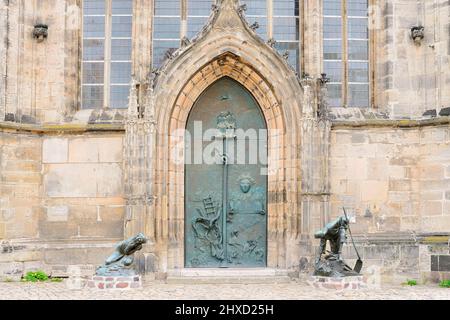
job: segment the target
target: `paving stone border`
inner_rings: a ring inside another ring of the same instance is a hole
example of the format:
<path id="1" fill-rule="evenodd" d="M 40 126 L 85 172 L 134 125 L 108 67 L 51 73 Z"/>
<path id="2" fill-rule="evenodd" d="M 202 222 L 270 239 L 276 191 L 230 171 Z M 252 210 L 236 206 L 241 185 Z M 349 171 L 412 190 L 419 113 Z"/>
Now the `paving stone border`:
<path id="1" fill-rule="evenodd" d="M 316 288 L 321 289 L 344 290 L 356 290 L 368 287 L 365 281 L 363 276 L 345 277 L 338 278 L 336 277 L 311 276 L 308 282 L 310 285 Z"/>
<path id="2" fill-rule="evenodd" d="M 88 279 L 86 287 L 89 289 L 97 289 L 101 290 L 106 289 L 110 290 L 113 289 L 119 290 L 134 289 L 142 288 L 142 281 L 141 276 L 128 276 L 126 277 L 122 276 L 118 277 L 110 276 L 94 276 Z"/>

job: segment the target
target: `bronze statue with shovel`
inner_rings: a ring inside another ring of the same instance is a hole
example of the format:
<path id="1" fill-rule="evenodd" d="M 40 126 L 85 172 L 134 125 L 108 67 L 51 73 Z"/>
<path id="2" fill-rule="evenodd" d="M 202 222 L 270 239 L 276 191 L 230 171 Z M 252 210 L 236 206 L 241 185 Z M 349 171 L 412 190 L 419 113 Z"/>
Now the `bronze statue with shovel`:
<path id="1" fill-rule="evenodd" d="M 315 270 L 314 275 L 320 276 L 337 277 L 355 276 L 359 275 L 363 265 L 363 263 L 358 252 L 350 229 L 350 222 L 344 207 L 344 215 L 329 223 L 321 230 L 315 233 L 315 238 L 320 239 L 320 243 L 315 263 Z M 342 250 L 347 238 L 347 229 L 358 258 L 354 268 L 353 269 L 345 263 L 342 257 Z M 328 241 L 330 244 L 331 251 L 326 251 L 326 245 Z M 323 259 L 322 256 L 328 252 L 328 254 Z"/>

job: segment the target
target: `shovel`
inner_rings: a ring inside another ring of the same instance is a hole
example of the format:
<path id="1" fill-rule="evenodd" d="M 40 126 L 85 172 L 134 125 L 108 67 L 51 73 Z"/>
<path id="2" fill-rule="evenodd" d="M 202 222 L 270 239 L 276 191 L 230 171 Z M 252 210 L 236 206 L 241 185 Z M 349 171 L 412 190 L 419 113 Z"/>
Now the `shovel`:
<path id="1" fill-rule="evenodd" d="M 350 221 L 348 218 L 345 208 L 343 207 L 344 214 L 347 220 L 348 222 L 349 220 L 348 227 L 348 228 L 352 243 L 356 252 L 358 258 L 354 267 L 353 270 L 354 271 L 358 273 L 360 273 L 361 270 L 363 266 L 363 262 L 361 259 L 357 249 L 351 232 L 350 225 Z"/>

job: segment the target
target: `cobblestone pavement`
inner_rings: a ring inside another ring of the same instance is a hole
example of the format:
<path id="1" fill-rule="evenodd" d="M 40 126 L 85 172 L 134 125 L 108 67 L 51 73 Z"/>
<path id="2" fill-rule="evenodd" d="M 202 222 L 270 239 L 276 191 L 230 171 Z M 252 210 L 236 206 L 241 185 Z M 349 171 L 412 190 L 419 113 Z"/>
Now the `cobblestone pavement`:
<path id="1" fill-rule="evenodd" d="M 76 300 L 105 299 L 136 299 L 140 300 L 151 299 L 181 299 L 194 300 L 249 299 L 290 300 L 327 299 L 336 300 L 347 299 L 351 300 L 360 299 L 383 299 L 387 300 L 396 299 L 404 300 L 437 299 L 450 300 L 450 289 L 441 288 L 436 285 L 419 285 L 414 287 L 398 286 L 386 286 L 376 289 L 364 289 L 349 291 L 340 291 L 325 289 L 316 289 L 304 284 L 293 281 L 289 283 L 277 284 L 223 284 L 219 285 L 205 284 L 198 285 L 192 284 L 187 285 L 183 284 L 146 283 L 142 289 L 117 291 L 107 291 L 87 289 L 77 290 L 69 289 L 66 283 L 0 283 L 0 300 L 13 299 L 34 299 L 54 300 L 65 299 Z"/>

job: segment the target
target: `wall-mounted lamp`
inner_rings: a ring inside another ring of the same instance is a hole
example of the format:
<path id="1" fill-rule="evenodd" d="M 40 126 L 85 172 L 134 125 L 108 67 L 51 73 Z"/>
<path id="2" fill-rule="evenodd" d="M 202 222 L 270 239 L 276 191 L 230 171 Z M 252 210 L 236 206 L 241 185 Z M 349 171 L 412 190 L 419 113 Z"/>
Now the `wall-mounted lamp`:
<path id="1" fill-rule="evenodd" d="M 45 40 L 48 36 L 48 26 L 44 24 L 38 24 L 34 26 L 33 35 L 34 38 L 37 39 L 38 42 L 41 42 Z"/>
<path id="2" fill-rule="evenodd" d="M 415 26 L 411 28 L 411 37 L 417 45 L 420 45 L 422 41 L 424 38 L 424 27 L 422 26 Z"/>

